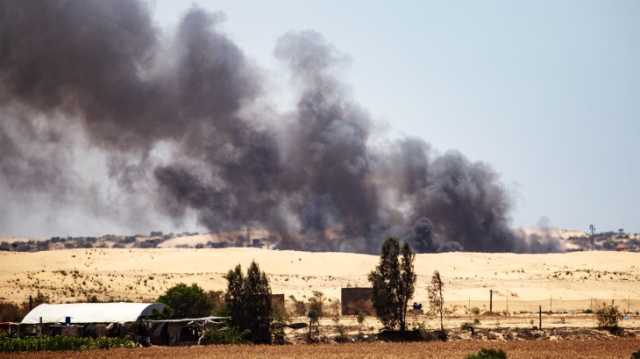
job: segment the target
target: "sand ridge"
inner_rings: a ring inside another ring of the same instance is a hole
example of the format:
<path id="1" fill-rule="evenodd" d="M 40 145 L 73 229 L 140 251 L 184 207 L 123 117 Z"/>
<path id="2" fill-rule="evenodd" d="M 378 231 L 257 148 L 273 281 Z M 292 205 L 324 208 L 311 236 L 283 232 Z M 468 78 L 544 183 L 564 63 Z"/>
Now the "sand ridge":
<path id="1" fill-rule="evenodd" d="M 314 290 L 322 291 L 328 298 L 339 298 L 340 287 L 357 286 L 368 286 L 367 275 L 378 262 L 378 256 L 365 254 L 289 251 L 248 248 L 194 249 L 165 248 L 161 249 L 82 249 L 47 251 L 26 253 L 0 252 L 0 300 L 20 302 L 40 291 L 58 302 L 81 301 L 92 295 L 105 299 L 149 300 L 154 298 L 169 287 L 179 282 L 196 283 L 209 290 L 224 290 L 226 283 L 223 275 L 238 263 L 245 267 L 254 259 L 268 273 L 274 293 L 282 293 L 300 298 L 309 297 Z M 583 309 L 593 305 L 594 300 L 605 301 L 616 300 L 622 305 L 640 308 L 640 253 L 591 251 L 585 252 L 542 254 L 486 253 L 455 253 L 417 254 L 415 265 L 418 278 L 415 301 L 426 302 L 426 288 L 433 270 L 439 270 L 445 279 L 449 303 L 485 307 L 489 289 L 494 289 L 496 309 L 524 310 L 533 309 L 540 304 L 568 309 Z"/>

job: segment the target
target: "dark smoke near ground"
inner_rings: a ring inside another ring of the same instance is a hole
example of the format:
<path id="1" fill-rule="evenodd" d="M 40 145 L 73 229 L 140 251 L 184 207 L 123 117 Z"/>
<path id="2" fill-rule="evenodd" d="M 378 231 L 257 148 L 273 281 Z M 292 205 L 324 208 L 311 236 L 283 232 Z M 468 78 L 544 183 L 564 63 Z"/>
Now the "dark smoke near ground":
<path id="1" fill-rule="evenodd" d="M 194 213 L 199 224 L 214 232 L 245 228 L 264 228 L 280 238 L 280 248 L 377 252 L 383 237 L 393 234 L 411 242 L 420 253 L 450 250 L 540 252 L 560 250 L 559 242 L 547 236 L 527 236 L 509 229 L 510 199 L 495 172 L 484 163 L 472 162 L 456 151 L 439 154 L 420 138 L 405 138 L 377 146 L 371 145 L 372 120 L 365 110 L 353 101 L 337 74 L 345 57 L 314 31 L 285 33 L 276 45 L 274 55 L 288 67 L 297 98 L 294 111 L 279 113 L 271 107 L 263 75 L 231 40 L 217 29 L 222 17 L 193 7 L 182 19 L 175 34 L 165 37 L 153 25 L 145 3 L 127 0 L 54 0 L 41 2 L 1 0 L 0 11 L 0 190 L 6 191 L 0 214 L 19 210 L 26 200 L 75 204 L 98 216 L 145 221 L 151 211 L 177 223 Z M 104 175 L 112 192 L 123 194 L 114 203 L 92 179 Z"/>

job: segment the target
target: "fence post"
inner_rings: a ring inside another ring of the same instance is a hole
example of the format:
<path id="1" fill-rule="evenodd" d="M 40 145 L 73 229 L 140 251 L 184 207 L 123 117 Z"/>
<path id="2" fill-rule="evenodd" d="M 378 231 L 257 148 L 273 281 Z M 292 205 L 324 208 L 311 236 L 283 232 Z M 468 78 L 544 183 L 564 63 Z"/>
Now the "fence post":
<path id="1" fill-rule="evenodd" d="M 494 290 L 490 289 L 490 306 L 489 310 L 490 308 L 489 312 L 492 313 L 493 313 L 492 308 L 492 303 L 493 291 Z"/>
<path id="2" fill-rule="evenodd" d="M 508 302 L 509 293 L 507 293 L 506 298 L 506 315 L 508 315 L 509 311 L 509 300 Z"/>
<path id="3" fill-rule="evenodd" d="M 542 327 L 542 313 L 541 304 L 539 307 L 539 328 L 541 331 Z"/>

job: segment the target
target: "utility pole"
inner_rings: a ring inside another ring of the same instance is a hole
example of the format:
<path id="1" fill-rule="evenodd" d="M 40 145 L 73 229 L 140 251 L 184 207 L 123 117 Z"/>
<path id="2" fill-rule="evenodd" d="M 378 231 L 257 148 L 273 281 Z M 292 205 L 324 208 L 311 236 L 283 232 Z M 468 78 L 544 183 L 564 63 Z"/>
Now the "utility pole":
<path id="1" fill-rule="evenodd" d="M 508 298 L 509 300 L 509 295 L 507 292 L 506 299 L 506 312 L 507 316 L 509 312 L 509 303 Z"/>
<path id="2" fill-rule="evenodd" d="M 589 225 L 590 236 L 590 240 L 591 250 L 594 250 L 595 248 L 595 235 L 596 227 L 592 224 Z"/>
<path id="3" fill-rule="evenodd" d="M 541 331 L 542 327 L 542 313 L 541 304 L 539 307 L 539 328 Z"/>
<path id="4" fill-rule="evenodd" d="M 490 306 L 489 310 L 490 308 L 489 312 L 492 313 L 493 313 L 492 309 L 493 309 L 492 305 L 493 291 L 494 290 L 490 289 Z"/>

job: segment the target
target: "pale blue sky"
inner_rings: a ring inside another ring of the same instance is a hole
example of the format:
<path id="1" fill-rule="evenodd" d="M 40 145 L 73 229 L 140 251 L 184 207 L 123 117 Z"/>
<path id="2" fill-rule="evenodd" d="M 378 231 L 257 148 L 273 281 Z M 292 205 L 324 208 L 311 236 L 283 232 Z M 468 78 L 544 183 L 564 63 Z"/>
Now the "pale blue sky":
<path id="1" fill-rule="evenodd" d="M 278 37 L 289 30 L 316 30 L 352 59 L 344 79 L 351 85 L 356 98 L 392 136 L 415 135 L 423 138 L 439 150 L 458 149 L 472 159 L 488 162 L 501 174 L 503 181 L 517 200 L 512 222 L 516 226 L 532 226 L 543 216 L 549 217 L 553 226 L 584 229 L 592 222 L 601 230 L 623 228 L 629 231 L 640 232 L 640 52 L 640 1 L 371 1 L 200 1 L 195 2 L 205 9 L 225 12 L 227 20 L 221 27 L 239 46 L 277 82 L 285 75 L 271 55 Z M 169 0 L 155 0 L 150 4 L 159 26 L 170 29 L 191 4 Z"/>

